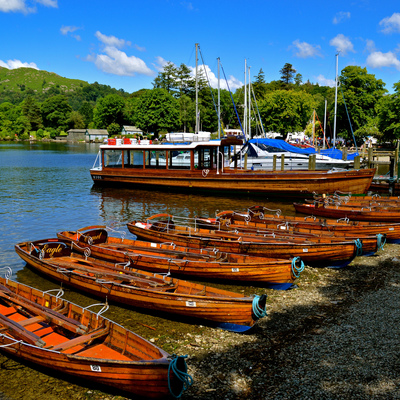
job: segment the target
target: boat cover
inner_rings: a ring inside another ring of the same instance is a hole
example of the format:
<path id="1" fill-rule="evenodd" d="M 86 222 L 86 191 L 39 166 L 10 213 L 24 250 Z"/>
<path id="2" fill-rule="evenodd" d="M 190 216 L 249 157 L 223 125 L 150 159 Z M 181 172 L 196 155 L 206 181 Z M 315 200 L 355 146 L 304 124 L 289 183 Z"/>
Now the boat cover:
<path id="1" fill-rule="evenodd" d="M 249 142 L 251 143 L 255 143 L 280 149 L 284 151 L 301 154 L 308 155 L 318 153 L 314 148 L 301 148 L 290 144 L 283 140 L 278 139 L 258 138 L 256 139 L 250 139 Z M 330 149 L 320 150 L 320 154 L 326 156 L 336 159 L 342 160 L 342 151 L 335 148 Z M 356 153 L 348 154 L 347 156 L 347 160 L 354 160 L 354 157 L 359 155 L 357 151 Z"/>

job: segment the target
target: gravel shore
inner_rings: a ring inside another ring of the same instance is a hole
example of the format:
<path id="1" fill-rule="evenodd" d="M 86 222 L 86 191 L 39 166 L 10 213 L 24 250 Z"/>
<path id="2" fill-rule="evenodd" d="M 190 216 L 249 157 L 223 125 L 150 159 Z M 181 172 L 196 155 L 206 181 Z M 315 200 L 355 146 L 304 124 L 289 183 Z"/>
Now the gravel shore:
<path id="1" fill-rule="evenodd" d="M 195 379 L 195 383 L 183 396 L 187 399 L 400 399 L 400 249 L 398 245 L 387 245 L 383 251 L 372 257 L 358 257 L 349 268 L 341 270 L 325 269 L 317 270 L 308 268 L 299 283 L 299 289 L 269 293 L 269 316 L 259 324 L 251 334 L 241 336 L 216 330 L 206 330 L 200 335 L 187 338 L 189 342 L 177 348 L 179 354 L 189 353 L 189 371 Z"/>

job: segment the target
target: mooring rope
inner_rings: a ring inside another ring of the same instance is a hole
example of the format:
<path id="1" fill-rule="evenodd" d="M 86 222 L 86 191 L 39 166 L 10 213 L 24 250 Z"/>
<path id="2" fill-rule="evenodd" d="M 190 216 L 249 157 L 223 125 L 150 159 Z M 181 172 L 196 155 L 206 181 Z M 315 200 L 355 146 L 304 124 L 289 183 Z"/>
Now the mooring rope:
<path id="1" fill-rule="evenodd" d="M 292 266 L 291 264 L 292 270 L 292 272 L 296 279 L 300 277 L 300 273 L 304 271 L 305 267 L 304 263 L 301 259 L 300 257 L 294 257 L 292 261 Z M 295 264 L 300 260 L 300 265 L 299 267 Z"/>
<path id="2" fill-rule="evenodd" d="M 357 250 L 356 252 L 356 256 L 361 256 L 362 254 L 362 243 L 360 239 L 356 239 L 355 242 Z"/>
<path id="3" fill-rule="evenodd" d="M 263 310 L 259 305 L 260 296 L 259 295 L 255 295 L 252 304 L 252 309 L 254 316 L 258 319 L 265 317 L 267 315 L 266 306 L 266 304 Z"/>
<path id="4" fill-rule="evenodd" d="M 377 250 L 383 250 L 384 246 L 386 243 L 386 236 L 385 236 L 382 234 L 377 234 Z"/>
<path id="5" fill-rule="evenodd" d="M 176 398 L 180 398 L 184 390 L 186 390 L 193 384 L 193 379 L 190 374 L 187 373 L 187 366 L 185 360 L 187 356 L 178 356 L 173 353 L 171 361 L 168 367 L 168 387 L 170 392 L 172 396 Z M 183 383 L 181 392 L 178 394 L 173 393 L 171 386 L 170 377 L 170 371 L 172 371 L 179 380 Z M 177 364 L 179 359 L 183 360 L 184 369 L 183 371 L 179 369 Z"/>

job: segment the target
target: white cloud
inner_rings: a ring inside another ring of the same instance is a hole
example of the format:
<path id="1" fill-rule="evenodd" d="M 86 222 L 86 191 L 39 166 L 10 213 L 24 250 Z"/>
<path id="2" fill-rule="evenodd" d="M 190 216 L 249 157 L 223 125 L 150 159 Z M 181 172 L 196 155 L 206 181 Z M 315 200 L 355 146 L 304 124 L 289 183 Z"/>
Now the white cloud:
<path id="1" fill-rule="evenodd" d="M 109 46 L 117 48 L 121 48 L 125 46 L 125 45 L 130 46 L 132 42 L 126 41 L 123 39 L 118 39 L 117 37 L 113 36 L 107 36 L 103 34 L 99 31 L 98 30 L 95 34 L 95 35 L 99 41 L 100 41 L 107 46 Z"/>
<path id="2" fill-rule="evenodd" d="M 73 32 L 77 31 L 77 30 L 81 29 L 81 28 L 74 26 L 63 26 L 60 28 L 60 32 L 64 35 L 68 35 L 68 34 L 77 40 L 80 41 L 81 39 L 80 35 L 73 34 Z"/>
<path id="3" fill-rule="evenodd" d="M 153 63 L 154 68 L 158 71 L 161 72 L 166 64 L 169 63 L 163 57 L 159 56 L 157 56 L 156 59 L 156 63 Z"/>
<path id="4" fill-rule="evenodd" d="M 243 86 L 243 83 L 236 78 L 231 74 L 226 80 L 221 76 L 220 83 L 220 88 L 223 89 L 234 91 L 234 90 Z M 203 75 L 206 80 L 208 78 L 209 83 L 212 88 L 218 88 L 218 79 L 214 73 L 213 73 L 208 65 L 205 66 L 201 65 L 197 67 L 199 75 L 203 70 Z M 192 71 L 192 76 L 195 77 L 195 67 L 189 67 Z"/>
<path id="5" fill-rule="evenodd" d="M 109 46 L 104 47 L 104 54 L 99 54 L 94 57 L 94 62 L 97 68 L 104 72 L 121 76 L 133 76 L 137 74 L 149 75 L 153 75 L 155 73 L 150 69 L 149 69 L 144 61 L 134 56 L 129 56 L 125 53 L 115 47 Z"/>
<path id="6" fill-rule="evenodd" d="M 0 60 L 0 66 L 11 70 L 12 69 L 23 68 L 21 67 L 28 68 L 32 68 L 38 70 L 40 70 L 39 69 L 35 63 L 31 62 L 32 63 L 23 62 L 19 60 L 7 60 L 7 62 Z"/>
<path id="7" fill-rule="evenodd" d="M 323 75 L 319 75 L 316 77 L 316 81 L 322 86 L 326 86 L 333 87 L 335 86 L 335 80 L 329 79 L 323 76 Z"/>
<path id="8" fill-rule="evenodd" d="M 339 51 L 344 54 L 346 54 L 349 52 L 355 52 L 354 49 L 353 45 L 348 37 L 347 37 L 342 34 L 338 34 L 335 38 L 331 39 L 329 43 L 331 46 L 335 47 L 337 51 Z"/>
<path id="9" fill-rule="evenodd" d="M 34 0 L 30 1 L 24 0 L 0 0 L 0 12 L 20 12 L 26 14 L 33 13 L 37 11 L 36 4 L 40 4 L 44 6 L 49 7 L 58 8 L 58 0 Z M 26 4 L 30 2 L 30 5 Z"/>
<path id="10" fill-rule="evenodd" d="M 374 41 L 369 39 L 366 39 L 366 50 L 371 53 L 372 52 L 376 51 L 376 49 Z"/>
<path id="11" fill-rule="evenodd" d="M 371 53 L 367 58 L 367 65 L 373 68 L 390 67 L 394 66 L 397 70 L 400 70 L 400 62 L 395 54 L 391 52 L 384 53 L 378 51 Z"/>
<path id="12" fill-rule="evenodd" d="M 388 34 L 395 32 L 400 32 L 400 13 L 393 13 L 392 17 L 387 17 L 383 19 L 379 22 L 379 24 L 382 28 L 382 32 Z"/>
<path id="13" fill-rule="evenodd" d="M 345 20 L 350 19 L 350 12 L 338 12 L 333 19 L 333 24 L 338 24 L 344 21 Z"/>
<path id="14" fill-rule="evenodd" d="M 294 40 L 293 45 L 297 51 L 295 55 L 300 58 L 307 58 L 312 57 L 321 56 L 320 51 L 320 46 L 314 46 L 308 43 L 304 42 L 300 42 L 299 40 Z"/>

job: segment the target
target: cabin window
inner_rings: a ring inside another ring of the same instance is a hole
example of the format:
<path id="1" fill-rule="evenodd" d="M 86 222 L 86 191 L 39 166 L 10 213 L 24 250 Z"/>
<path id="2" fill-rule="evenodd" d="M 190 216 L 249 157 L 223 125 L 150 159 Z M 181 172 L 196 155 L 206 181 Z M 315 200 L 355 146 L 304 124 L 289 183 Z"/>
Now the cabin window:
<path id="1" fill-rule="evenodd" d="M 106 150 L 104 156 L 104 161 L 105 167 L 122 167 L 122 150 Z"/>
<path id="2" fill-rule="evenodd" d="M 153 150 L 151 151 L 146 151 L 146 168 L 151 168 L 166 169 L 166 151 L 164 150 Z"/>
<path id="3" fill-rule="evenodd" d="M 125 162 L 124 164 L 125 168 L 143 168 L 143 151 L 139 150 L 125 150 L 126 157 L 125 158 Z"/>
<path id="4" fill-rule="evenodd" d="M 170 151 L 169 156 L 169 169 L 190 169 L 191 163 L 191 153 L 186 151 Z"/>

